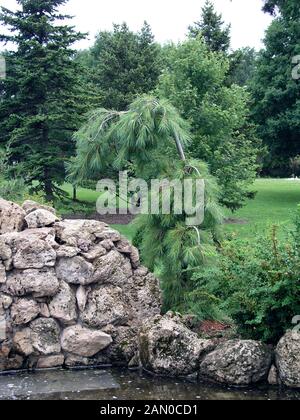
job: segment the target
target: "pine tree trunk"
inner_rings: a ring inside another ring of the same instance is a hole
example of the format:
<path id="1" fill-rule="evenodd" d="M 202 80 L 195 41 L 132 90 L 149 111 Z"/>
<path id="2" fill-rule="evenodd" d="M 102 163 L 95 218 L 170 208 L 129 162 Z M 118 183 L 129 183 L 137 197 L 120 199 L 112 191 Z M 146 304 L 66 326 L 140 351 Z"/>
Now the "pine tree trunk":
<path id="1" fill-rule="evenodd" d="M 77 201 L 77 189 L 76 185 L 73 185 L 73 201 Z"/>
<path id="2" fill-rule="evenodd" d="M 54 198 L 53 183 L 51 178 L 50 173 L 49 167 L 45 166 L 44 169 L 44 186 L 45 196 L 47 201 L 52 202 Z M 44 146 L 46 151 L 49 143 L 49 130 L 47 125 L 44 125 L 42 134 L 43 142 Z"/>
<path id="3" fill-rule="evenodd" d="M 45 192 L 45 196 L 47 201 L 52 202 L 54 198 L 53 185 L 51 178 L 50 179 L 48 168 L 45 168 L 44 172 L 45 174 L 44 186 Z"/>

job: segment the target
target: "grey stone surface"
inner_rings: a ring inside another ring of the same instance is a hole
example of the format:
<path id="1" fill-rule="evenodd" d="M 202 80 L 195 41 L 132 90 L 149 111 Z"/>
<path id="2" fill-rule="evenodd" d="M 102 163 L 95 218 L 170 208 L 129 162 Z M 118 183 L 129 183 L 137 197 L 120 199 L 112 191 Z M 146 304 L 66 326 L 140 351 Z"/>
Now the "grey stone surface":
<path id="1" fill-rule="evenodd" d="M 276 363 L 280 379 L 283 384 L 289 387 L 296 388 L 300 388 L 300 332 L 296 331 L 288 331 L 282 338 L 278 344 L 276 351 Z"/>
<path id="2" fill-rule="evenodd" d="M 91 357 L 107 347 L 113 342 L 111 336 L 101 331 L 88 329 L 79 325 L 75 325 L 64 330 L 61 339 L 62 349 L 67 352 L 78 356 L 87 357 Z"/>
<path id="3" fill-rule="evenodd" d="M 270 349 L 262 343 L 251 340 L 229 340 L 219 346 L 212 352 L 205 357 L 200 366 L 200 375 L 204 378 L 218 383 L 237 386 L 248 386 L 263 381 L 267 380 L 272 361 L 272 353 Z"/>
<path id="4" fill-rule="evenodd" d="M 211 340 L 200 340 L 197 335 L 186 328 L 179 318 L 170 313 L 163 317 L 157 316 L 147 322 L 143 327 L 139 336 L 139 349 L 141 361 L 144 368 L 156 374 L 172 376 L 184 376 L 192 374 L 198 371 L 200 362 L 200 358 L 208 352 L 213 350 L 215 346 Z"/>

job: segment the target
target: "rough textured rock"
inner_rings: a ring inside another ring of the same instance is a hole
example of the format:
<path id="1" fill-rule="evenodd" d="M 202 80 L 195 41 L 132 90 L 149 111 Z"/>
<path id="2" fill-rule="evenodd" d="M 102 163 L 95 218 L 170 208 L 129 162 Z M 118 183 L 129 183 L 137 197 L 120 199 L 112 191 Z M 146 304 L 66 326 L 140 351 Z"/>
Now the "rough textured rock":
<path id="1" fill-rule="evenodd" d="M 93 277 L 93 282 L 102 283 L 108 283 L 121 286 L 125 283 L 127 283 L 128 279 L 132 276 L 132 268 L 129 260 L 124 258 L 118 251 L 113 250 L 106 255 L 102 257 L 98 258 L 95 264 L 95 271 Z"/>
<path id="2" fill-rule="evenodd" d="M 60 288 L 58 294 L 53 298 L 49 304 L 49 308 L 50 314 L 53 318 L 57 319 L 64 324 L 69 325 L 76 323 L 77 317 L 76 304 L 76 300 L 75 295 L 70 286 L 66 283 L 62 281 L 60 284 Z"/>
<path id="3" fill-rule="evenodd" d="M 85 309 L 88 297 L 88 295 L 90 291 L 90 289 L 86 287 L 81 286 L 77 288 L 76 296 L 77 304 L 80 312 L 83 312 Z"/>
<path id="4" fill-rule="evenodd" d="M 91 220 L 65 220 L 55 224 L 56 233 L 59 243 L 71 246 L 78 247 L 83 244 L 93 246 L 97 239 L 112 239 L 105 233 L 109 231 L 109 229 L 107 225 L 103 223 Z"/>
<path id="5" fill-rule="evenodd" d="M 41 317 L 48 318 L 50 318 L 50 313 L 48 305 L 45 303 L 40 303 L 40 313 Z"/>
<path id="6" fill-rule="evenodd" d="M 213 350 L 215 346 L 213 342 L 209 340 L 200 340 L 195 333 L 192 332 L 184 326 L 179 317 L 175 317 L 170 313 L 163 317 L 157 316 L 146 324 L 142 329 L 139 336 L 139 347 L 140 357 L 143 367 L 147 370 L 159 375 L 178 376 L 184 376 L 192 374 L 198 370 L 201 357 L 208 352 Z"/>
<path id="7" fill-rule="evenodd" d="M 278 370 L 280 379 L 283 384 L 289 387 L 296 388 L 300 388 L 300 332 L 294 331 L 289 331 L 282 338 L 278 344 L 276 351 L 276 363 Z"/>
<path id="8" fill-rule="evenodd" d="M 53 368 L 63 366 L 64 362 L 64 355 L 60 354 L 62 355 L 59 355 L 44 357 L 39 358 L 36 365 L 37 369 Z"/>
<path id="9" fill-rule="evenodd" d="M 258 342 L 250 340 L 231 340 L 218 346 L 216 350 L 206 356 L 200 366 L 200 375 L 204 378 L 218 383 L 237 386 L 247 386 L 267 379 L 272 361 L 272 353 L 268 347 Z"/>
<path id="10" fill-rule="evenodd" d="M 9 294 L 16 296 L 24 296 L 32 293 L 35 297 L 54 296 L 58 292 L 59 288 L 59 282 L 55 275 L 54 269 L 49 268 L 45 268 L 40 270 L 30 269 L 22 271 L 15 270 L 8 274 L 8 277 L 6 285 L 6 289 Z"/>
<path id="11" fill-rule="evenodd" d="M 63 350 L 70 353 L 80 356 L 87 357 L 91 357 L 107 347 L 113 342 L 111 336 L 100 331 L 93 330 L 85 328 L 80 325 L 75 325 L 77 326 L 70 327 L 64 330 L 62 335 L 61 342 Z"/>
<path id="12" fill-rule="evenodd" d="M 9 309 L 13 302 L 13 300 L 10 296 L 0 293 L 0 313 L 2 309 L 5 310 Z"/>
<path id="13" fill-rule="evenodd" d="M 55 320 L 51 319 L 44 318 L 40 318 L 30 323 L 30 334 L 32 346 L 35 353 L 43 355 L 50 355 L 53 353 L 61 353 L 60 336 L 60 328 L 58 324 Z"/>
<path id="14" fill-rule="evenodd" d="M 101 286 L 96 288 L 89 293 L 88 300 L 85 309 L 81 314 L 81 320 L 90 327 L 95 328 L 101 328 L 110 324 L 115 325 L 126 325 L 129 319 L 129 313 L 130 309 L 126 304 L 121 288 L 109 286 Z"/>
<path id="15" fill-rule="evenodd" d="M 1 358 L 0 356 L 0 371 L 13 371 L 22 368 L 23 362 L 24 362 L 24 358 L 22 356 L 18 355 L 12 355 L 14 356 L 10 356 L 7 358 Z"/>
<path id="16" fill-rule="evenodd" d="M 54 214 L 47 210 L 42 209 L 38 209 L 34 211 L 33 211 L 26 216 L 25 218 L 28 228 L 36 228 L 47 227 L 52 225 L 59 220 Z"/>
<path id="17" fill-rule="evenodd" d="M 1 265 L 4 266 L 7 271 L 9 271 L 12 267 L 12 251 L 10 247 L 6 242 L 5 237 L 5 235 L 0 235 L 0 257 Z M 2 277 L 3 279 L 4 275 L 2 272 Z M 4 282 L 3 280 L 2 283 Z"/>
<path id="18" fill-rule="evenodd" d="M 28 328 L 26 328 L 22 330 L 17 332 L 16 333 L 13 339 L 14 349 L 21 354 L 25 356 L 27 356 L 31 355 L 34 351 L 31 338 L 31 330 Z"/>
<path id="19" fill-rule="evenodd" d="M 130 292 L 130 298 L 132 307 L 136 308 L 137 314 L 136 314 L 139 319 L 145 319 L 153 317 L 161 313 L 162 298 L 158 280 L 153 274 L 148 272 L 148 270 L 142 267 L 135 271 L 132 282 L 132 286 Z"/>
<path id="20" fill-rule="evenodd" d="M 278 372 L 276 366 L 272 365 L 272 366 L 269 373 L 268 377 L 268 381 L 269 385 L 274 386 L 278 385 L 279 383 Z"/>
<path id="21" fill-rule="evenodd" d="M 107 252 L 105 248 L 101 245 L 96 245 L 96 246 L 88 250 L 90 251 L 83 253 L 82 252 L 83 257 L 87 260 L 92 262 L 93 261 L 105 255 L 106 255 Z"/>
<path id="22" fill-rule="evenodd" d="M 91 366 L 95 367 L 99 366 L 110 365 L 111 361 L 105 356 L 101 353 L 100 353 L 94 357 L 88 357 L 78 356 L 71 354 L 67 354 L 65 361 L 65 366 L 73 368 L 78 367 L 89 367 Z"/>
<path id="23" fill-rule="evenodd" d="M 144 268 L 140 267 L 138 251 L 118 233 L 102 222 L 90 220 L 56 221 L 55 210 L 31 201 L 26 201 L 22 209 L 14 207 L 22 217 L 22 232 L 13 223 L 0 237 L 0 370 L 6 370 L 22 368 L 45 368 L 59 366 L 89 366 L 106 364 L 127 365 L 134 360 L 138 361 L 138 331 L 143 322 L 160 313 L 161 307 L 161 296 L 158 280 Z M 13 208 L 9 203 L 2 207 Z M 24 223 L 26 217 L 29 227 Z"/>
<path id="24" fill-rule="evenodd" d="M 13 264 L 16 269 L 40 269 L 44 267 L 54 267 L 56 258 L 56 253 L 54 249 L 52 249 L 48 243 L 44 241 L 38 240 L 34 242 L 25 239 L 19 247 L 16 253 L 13 258 Z"/>
<path id="25" fill-rule="evenodd" d="M 83 285 L 87 285 L 93 282 L 93 277 L 94 268 L 92 264 L 88 262 L 83 258 L 78 256 L 71 258 L 61 258 L 58 262 L 56 268 L 56 273 L 58 278 L 68 283 L 77 285 L 81 284 Z"/>
<path id="26" fill-rule="evenodd" d="M 36 301 L 32 299 L 20 298 L 22 299 L 17 299 L 13 304 L 11 308 L 11 315 L 12 321 L 14 325 L 23 325 L 28 323 L 33 320 L 38 316 L 40 312 L 40 308 Z"/>
<path id="27" fill-rule="evenodd" d="M 103 329 L 103 331 L 111 336 L 113 340 L 111 345 L 106 349 L 104 353 L 110 361 L 114 364 L 122 366 L 128 366 L 132 359 L 137 355 L 138 351 L 138 328 L 134 327 L 115 327 L 110 325 Z"/>
<path id="28" fill-rule="evenodd" d="M 66 246 L 68 245 L 63 245 L 59 247 L 56 252 L 57 252 L 57 258 L 71 258 L 76 256 L 80 253 L 80 249 L 76 247 Z"/>
<path id="29" fill-rule="evenodd" d="M 30 200 L 26 200 L 23 204 L 22 207 L 26 214 L 27 215 L 35 211 L 40 209 L 45 210 L 55 215 L 56 215 L 56 213 L 55 209 L 49 206 L 40 204 L 34 201 Z"/>
<path id="30" fill-rule="evenodd" d="M 6 275 L 6 269 L 4 264 L 1 260 L 0 263 L 0 284 L 2 284 L 6 283 L 7 276 Z"/>
<path id="31" fill-rule="evenodd" d="M 0 234 L 4 234 L 8 232 L 20 232 L 24 228 L 25 220 L 25 212 L 21 207 L 14 203 L 4 200 L 0 198 Z"/>
<path id="32" fill-rule="evenodd" d="M 10 248 L 13 266 L 18 269 L 28 269 L 32 268 L 39 269 L 45 267 L 54 267 L 56 260 L 56 252 L 53 246 L 55 242 L 55 233 L 53 229 L 49 228 L 43 228 L 39 229 L 28 229 L 19 233 L 9 233 L 2 235 L 2 239 L 5 245 Z"/>

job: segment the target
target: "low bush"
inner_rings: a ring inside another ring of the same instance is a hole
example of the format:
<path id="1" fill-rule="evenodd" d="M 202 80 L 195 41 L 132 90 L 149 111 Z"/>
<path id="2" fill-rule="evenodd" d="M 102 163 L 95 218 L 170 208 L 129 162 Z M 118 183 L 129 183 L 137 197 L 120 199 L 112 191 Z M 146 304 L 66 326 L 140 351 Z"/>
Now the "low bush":
<path id="1" fill-rule="evenodd" d="M 195 295 L 200 296 L 199 307 L 204 309 L 206 304 L 212 314 L 212 302 L 219 314 L 220 312 L 230 317 L 237 325 L 239 334 L 244 338 L 262 340 L 268 343 L 276 343 L 285 332 L 292 327 L 292 320 L 295 316 L 300 314 L 300 206 L 298 208 L 295 227 L 292 231 L 288 232 L 284 241 L 278 239 L 277 227 L 273 226 L 270 231 L 256 238 L 255 242 L 248 240 L 241 240 L 227 241 L 223 246 L 217 264 L 211 268 L 197 270 L 193 277 L 195 284 Z M 201 309 L 200 317 L 204 316 Z M 194 309 L 198 308 L 194 304 Z"/>

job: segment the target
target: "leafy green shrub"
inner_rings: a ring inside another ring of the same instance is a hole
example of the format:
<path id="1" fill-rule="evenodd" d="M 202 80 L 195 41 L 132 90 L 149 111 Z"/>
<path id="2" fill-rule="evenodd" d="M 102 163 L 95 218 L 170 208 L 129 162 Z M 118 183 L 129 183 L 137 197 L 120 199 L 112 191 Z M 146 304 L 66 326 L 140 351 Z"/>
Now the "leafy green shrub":
<path id="1" fill-rule="evenodd" d="M 224 245 L 217 266 L 203 271 L 199 270 L 194 275 L 195 289 L 204 290 L 211 296 L 215 296 L 221 303 L 216 303 L 217 307 L 232 318 L 237 325 L 238 331 L 243 338 L 248 338 L 262 340 L 269 343 L 276 343 L 287 329 L 291 328 L 293 316 L 300 314 L 300 207 L 298 207 L 295 229 L 288 234 L 285 241 L 279 242 L 276 226 L 272 227 L 270 232 L 257 238 L 256 242 L 240 240 L 228 242 Z"/>
<path id="2" fill-rule="evenodd" d="M 16 164 L 17 165 L 10 165 L 8 161 L 8 154 L 7 150 L 0 149 L 0 197 L 7 200 L 16 201 L 22 201 L 23 198 L 27 190 L 24 180 L 21 176 L 21 166 Z"/>

